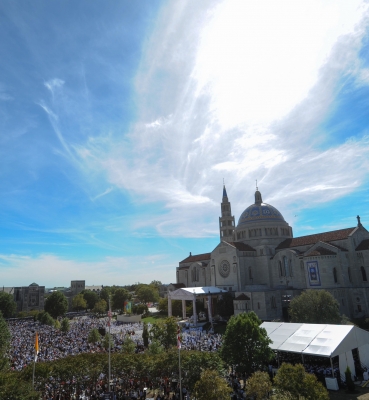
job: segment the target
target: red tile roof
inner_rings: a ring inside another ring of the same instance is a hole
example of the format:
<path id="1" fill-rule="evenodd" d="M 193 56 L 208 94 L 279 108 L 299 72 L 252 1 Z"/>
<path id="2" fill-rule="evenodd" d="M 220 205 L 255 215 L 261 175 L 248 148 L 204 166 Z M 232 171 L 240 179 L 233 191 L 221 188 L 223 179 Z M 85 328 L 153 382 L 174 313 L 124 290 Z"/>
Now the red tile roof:
<path id="1" fill-rule="evenodd" d="M 236 297 L 235 300 L 250 300 L 250 298 L 246 295 L 243 293 L 242 294 Z"/>
<path id="2" fill-rule="evenodd" d="M 181 283 L 172 283 L 171 285 L 176 289 L 185 288 L 186 286 L 185 284 Z"/>
<path id="3" fill-rule="evenodd" d="M 202 254 L 196 255 L 191 255 L 180 262 L 180 263 L 184 263 L 193 262 L 210 260 L 211 257 L 211 253 L 206 253 Z"/>
<path id="4" fill-rule="evenodd" d="M 359 244 L 355 250 L 358 251 L 365 250 L 369 250 L 369 239 L 366 239 L 364 240 Z"/>
<path id="5" fill-rule="evenodd" d="M 334 255 L 338 254 L 330 250 L 323 247 L 319 246 L 311 252 L 306 255 L 307 257 L 312 256 L 329 255 Z"/>
<path id="6" fill-rule="evenodd" d="M 242 251 L 256 251 L 256 250 L 247 244 L 240 242 L 225 242 L 236 248 L 237 250 Z"/>
<path id="7" fill-rule="evenodd" d="M 281 249 L 294 247 L 314 244 L 320 241 L 324 242 L 328 242 L 339 240 L 347 239 L 348 237 L 356 227 L 352 228 L 348 228 L 329 232 L 304 236 L 284 240 L 283 242 L 278 245 L 277 250 Z"/>

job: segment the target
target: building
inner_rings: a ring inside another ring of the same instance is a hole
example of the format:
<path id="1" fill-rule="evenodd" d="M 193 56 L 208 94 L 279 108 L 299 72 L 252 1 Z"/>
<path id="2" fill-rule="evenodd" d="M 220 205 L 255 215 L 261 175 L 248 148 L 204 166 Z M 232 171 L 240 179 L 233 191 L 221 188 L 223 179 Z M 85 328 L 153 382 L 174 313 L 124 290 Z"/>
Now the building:
<path id="1" fill-rule="evenodd" d="M 14 300 L 17 306 L 17 312 L 21 311 L 26 312 L 35 310 L 39 311 L 43 311 L 44 309 L 45 290 L 45 286 L 40 286 L 36 283 L 33 283 L 28 286 L 22 287 L 15 287 L 13 292 Z"/>
<path id="2" fill-rule="evenodd" d="M 369 316 L 369 233 L 362 225 L 358 216 L 356 226 L 333 231 L 294 238 L 292 229 L 276 208 L 263 202 L 261 192 L 257 189 L 255 193 L 255 202 L 245 209 L 241 215 L 236 226 L 225 187 L 224 187 L 219 222 L 220 242 L 216 248 L 210 252 L 196 255 L 191 254 L 179 263 L 176 273 L 177 284 L 183 284 L 187 287 L 204 286 L 215 286 L 234 293 L 234 314 L 254 310 L 261 320 L 287 319 L 287 309 L 292 298 L 299 295 L 305 289 L 315 290 L 324 289 L 330 292 L 340 304 L 340 313 L 352 318 Z"/>

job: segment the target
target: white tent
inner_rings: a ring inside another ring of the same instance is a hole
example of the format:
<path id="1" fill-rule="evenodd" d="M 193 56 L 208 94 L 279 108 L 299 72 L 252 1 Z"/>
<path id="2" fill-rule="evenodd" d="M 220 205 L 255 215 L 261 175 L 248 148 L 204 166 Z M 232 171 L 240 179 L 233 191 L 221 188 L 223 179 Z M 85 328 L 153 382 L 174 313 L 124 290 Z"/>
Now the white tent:
<path id="1" fill-rule="evenodd" d="M 346 325 L 313 324 L 281 323 L 265 322 L 260 326 L 266 329 L 268 336 L 273 342 L 270 347 L 277 351 L 300 353 L 302 355 L 312 355 L 326 357 L 332 359 L 332 357 L 339 356 L 339 367 L 341 375 L 343 375 L 348 365 L 354 375 L 355 374 L 354 359 L 353 361 L 352 350 L 356 348 L 358 349 L 360 360 L 363 365 L 369 367 L 369 333 L 355 326 Z"/>
<path id="2" fill-rule="evenodd" d="M 168 293 L 168 316 L 172 316 L 172 307 L 171 300 L 182 300 L 182 308 L 183 318 L 187 317 L 186 316 L 186 307 L 185 300 L 193 301 L 193 308 L 194 320 L 195 326 L 197 322 L 196 309 L 196 297 L 208 296 L 209 314 L 209 318 L 211 321 L 211 295 L 219 295 L 223 293 L 227 293 L 227 291 L 216 287 L 210 286 L 206 286 L 204 287 L 197 287 L 181 288 L 174 291 Z"/>

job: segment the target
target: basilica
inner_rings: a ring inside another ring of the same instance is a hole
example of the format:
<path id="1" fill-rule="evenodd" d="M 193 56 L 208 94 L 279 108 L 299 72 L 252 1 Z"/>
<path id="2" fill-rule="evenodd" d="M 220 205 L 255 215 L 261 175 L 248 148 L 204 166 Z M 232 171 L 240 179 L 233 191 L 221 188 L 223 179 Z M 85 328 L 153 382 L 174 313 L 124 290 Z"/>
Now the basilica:
<path id="1" fill-rule="evenodd" d="M 287 311 L 290 300 L 305 290 L 327 290 L 336 298 L 340 307 L 340 313 L 352 318 L 368 317 L 369 313 L 369 233 L 362 225 L 358 216 L 356 226 L 328 232 L 298 237 L 293 237 L 292 229 L 275 207 L 263 202 L 261 192 L 257 189 L 255 193 L 255 202 L 245 209 L 236 226 L 225 186 L 222 193 L 221 214 L 219 220 L 220 242 L 215 249 L 208 253 L 192 255 L 180 262 L 176 272 L 177 284 L 187 287 L 214 286 L 231 292 L 234 296 L 234 314 L 253 310 L 261 320 L 268 321 L 279 319 L 287 320 Z"/>

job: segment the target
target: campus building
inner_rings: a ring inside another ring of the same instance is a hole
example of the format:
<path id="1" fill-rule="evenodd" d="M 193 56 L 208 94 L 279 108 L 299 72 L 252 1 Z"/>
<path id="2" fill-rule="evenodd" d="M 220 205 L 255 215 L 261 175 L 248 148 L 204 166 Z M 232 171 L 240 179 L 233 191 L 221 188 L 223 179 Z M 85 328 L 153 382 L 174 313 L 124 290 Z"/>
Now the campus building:
<path id="1" fill-rule="evenodd" d="M 17 306 L 17 312 L 26 312 L 35 310 L 40 311 L 44 311 L 45 290 L 45 286 L 40 286 L 36 283 L 33 283 L 28 286 L 18 287 L 14 287 L 14 293 L 13 291 L 14 300 Z"/>
<path id="2" fill-rule="evenodd" d="M 220 242 L 211 252 L 189 256 L 178 264 L 176 275 L 176 282 L 186 287 L 213 286 L 232 292 L 234 296 L 234 314 L 253 310 L 262 320 L 287 319 L 287 309 L 290 301 L 304 290 L 327 290 L 336 298 L 340 306 L 340 313 L 352 318 L 369 316 L 369 233 L 362 225 L 358 216 L 356 226 L 333 231 L 294 238 L 292 229 L 277 209 L 271 205 L 264 203 L 259 189 L 255 193 L 255 202 L 245 209 L 236 224 L 231 209 L 231 205 L 224 186 L 219 222 Z"/>

